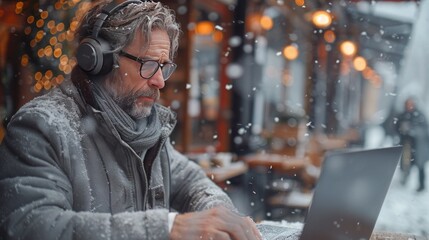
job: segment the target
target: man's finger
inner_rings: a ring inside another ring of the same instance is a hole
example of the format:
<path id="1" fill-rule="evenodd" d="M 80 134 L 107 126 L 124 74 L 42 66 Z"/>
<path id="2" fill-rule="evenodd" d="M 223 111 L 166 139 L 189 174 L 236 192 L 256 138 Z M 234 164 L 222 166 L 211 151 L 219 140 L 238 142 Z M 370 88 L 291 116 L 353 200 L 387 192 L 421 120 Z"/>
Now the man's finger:
<path id="1" fill-rule="evenodd" d="M 228 233 L 221 231 L 215 231 L 215 232 L 207 234 L 205 237 L 202 237 L 203 240 L 232 240 L 232 239 Z"/>
<path id="2" fill-rule="evenodd" d="M 253 235 L 254 235 L 256 239 L 261 240 L 262 240 L 262 236 L 256 226 L 256 224 L 250 217 L 246 217 L 246 219 L 249 223 L 249 224 L 251 227 L 251 231 Z"/>

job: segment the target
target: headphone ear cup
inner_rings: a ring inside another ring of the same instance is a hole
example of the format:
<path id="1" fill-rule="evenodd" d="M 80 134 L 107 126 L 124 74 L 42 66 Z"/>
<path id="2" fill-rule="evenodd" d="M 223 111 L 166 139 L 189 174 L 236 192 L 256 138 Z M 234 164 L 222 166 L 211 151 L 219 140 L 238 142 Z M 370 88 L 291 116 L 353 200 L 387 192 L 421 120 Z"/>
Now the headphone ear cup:
<path id="1" fill-rule="evenodd" d="M 102 75 L 106 74 L 112 70 L 113 64 L 113 53 L 109 43 L 104 40 L 100 38 L 87 37 L 82 40 L 77 49 L 76 56 L 77 61 L 78 65 L 82 70 L 90 75 Z"/>

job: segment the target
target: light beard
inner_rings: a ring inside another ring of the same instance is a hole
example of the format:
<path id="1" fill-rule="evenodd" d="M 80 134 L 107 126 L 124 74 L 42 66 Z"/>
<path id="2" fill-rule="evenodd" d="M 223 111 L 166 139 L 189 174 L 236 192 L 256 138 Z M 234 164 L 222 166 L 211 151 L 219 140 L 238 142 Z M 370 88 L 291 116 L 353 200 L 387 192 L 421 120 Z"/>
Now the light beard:
<path id="1" fill-rule="evenodd" d="M 129 94 L 129 95 L 121 97 L 116 98 L 115 100 L 120 107 L 129 115 L 134 119 L 139 119 L 144 118 L 150 116 L 154 102 L 150 101 L 145 101 L 141 103 L 137 103 L 137 99 L 140 97 L 148 97 L 152 98 L 156 101 L 159 97 L 159 91 L 154 89 L 149 89 L 151 90 L 142 91 L 138 93 Z"/>
<path id="2" fill-rule="evenodd" d="M 114 71 L 112 75 L 105 81 L 105 86 L 115 102 L 116 102 L 121 109 L 134 119 L 139 119 L 144 118 L 150 116 L 154 102 L 159 99 L 160 93 L 158 89 L 150 88 L 145 90 L 137 91 L 132 92 L 126 89 L 121 85 L 122 81 L 116 81 L 111 79 L 122 79 L 118 71 Z M 137 99 L 140 97 L 148 97 L 154 99 L 154 101 L 145 101 L 141 103 L 137 103 Z"/>

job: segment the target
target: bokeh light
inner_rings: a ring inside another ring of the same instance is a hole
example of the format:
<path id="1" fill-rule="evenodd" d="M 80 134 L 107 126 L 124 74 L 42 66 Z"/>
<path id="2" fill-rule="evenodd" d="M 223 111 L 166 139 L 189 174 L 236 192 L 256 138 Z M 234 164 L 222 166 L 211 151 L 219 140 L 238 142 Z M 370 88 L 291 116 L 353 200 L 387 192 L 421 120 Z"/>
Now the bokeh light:
<path id="1" fill-rule="evenodd" d="M 354 56 L 356 54 L 357 50 L 356 44 L 353 42 L 348 40 L 343 42 L 340 45 L 340 51 L 346 56 Z"/>
<path id="2" fill-rule="evenodd" d="M 312 15 L 312 21 L 315 26 L 319 28 L 326 28 L 331 25 L 332 22 L 332 18 L 331 14 L 326 11 L 322 10 L 317 10 L 319 11 L 315 11 Z"/>
<path id="3" fill-rule="evenodd" d="M 324 35 L 324 40 L 329 43 L 333 43 L 336 39 L 336 35 L 335 35 L 334 31 L 330 30 L 326 30 L 328 31 L 325 31 L 323 37 Z"/>
<path id="4" fill-rule="evenodd" d="M 36 92 L 47 90 L 61 83 L 65 79 L 65 75 L 70 74 L 72 69 L 77 63 L 70 57 L 77 44 L 74 38 L 75 32 L 77 28 L 79 20 L 82 16 L 92 4 L 91 1 L 72 0 L 66 1 L 60 1 L 39 3 L 36 8 L 34 4 L 28 4 L 22 0 L 15 3 L 15 13 L 21 15 L 25 16 L 24 21 L 23 32 L 28 40 L 25 42 L 28 46 L 20 58 L 21 60 L 21 66 L 26 67 L 30 65 L 34 72 L 33 77 L 34 81 L 33 90 Z"/>
<path id="5" fill-rule="evenodd" d="M 363 71 L 367 66 L 367 61 L 361 56 L 357 56 L 353 61 L 353 65 L 356 70 L 359 71 Z"/>
<path id="6" fill-rule="evenodd" d="M 298 57 L 299 53 L 299 51 L 296 45 L 294 44 L 293 44 L 286 46 L 283 50 L 283 54 L 286 59 L 290 60 L 294 60 Z"/>
<path id="7" fill-rule="evenodd" d="M 273 27 L 273 19 L 270 17 L 265 15 L 261 17 L 260 21 L 261 27 L 265 30 L 271 30 Z"/>

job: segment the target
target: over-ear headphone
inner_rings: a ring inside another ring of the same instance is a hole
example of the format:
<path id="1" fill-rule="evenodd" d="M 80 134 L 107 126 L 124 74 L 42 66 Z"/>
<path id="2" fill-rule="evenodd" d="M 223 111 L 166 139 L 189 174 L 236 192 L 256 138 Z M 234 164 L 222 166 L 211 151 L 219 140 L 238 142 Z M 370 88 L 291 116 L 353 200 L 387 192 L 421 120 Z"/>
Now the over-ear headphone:
<path id="1" fill-rule="evenodd" d="M 104 7 L 96 18 L 92 31 L 92 35 L 85 37 L 80 43 L 77 49 L 76 53 L 76 57 L 78 65 L 83 71 L 90 75 L 102 75 L 106 74 L 112 70 L 113 66 L 113 53 L 111 45 L 104 39 L 98 36 L 99 32 L 104 24 L 108 17 L 112 15 L 123 8 L 132 3 L 138 4 L 143 2 L 140 0 L 129 0 L 118 4 L 114 1 L 113 1 Z"/>

